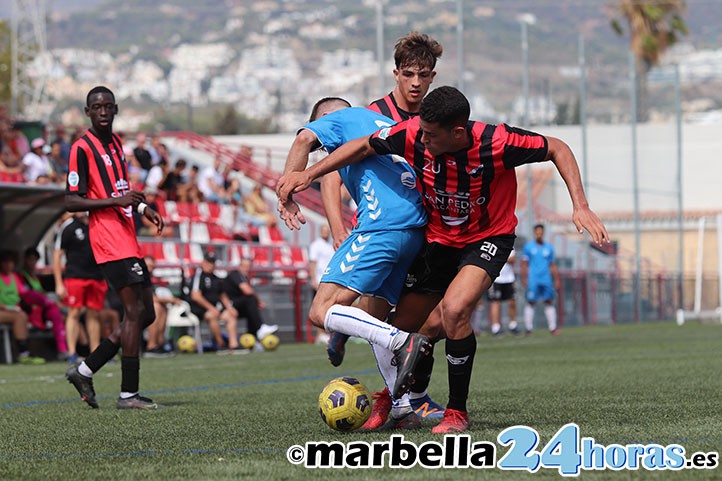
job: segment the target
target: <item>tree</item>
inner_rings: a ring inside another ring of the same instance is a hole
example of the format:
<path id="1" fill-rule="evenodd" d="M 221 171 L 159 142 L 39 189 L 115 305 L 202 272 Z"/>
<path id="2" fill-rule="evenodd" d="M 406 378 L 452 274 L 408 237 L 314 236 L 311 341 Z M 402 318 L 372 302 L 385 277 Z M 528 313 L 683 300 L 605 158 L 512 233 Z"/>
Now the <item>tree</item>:
<path id="1" fill-rule="evenodd" d="M 671 46 L 676 43 L 680 35 L 687 35 L 688 30 L 683 18 L 685 11 L 685 0 L 618 0 L 617 11 L 617 16 L 612 19 L 612 28 L 620 35 L 624 34 L 620 21 L 620 17 L 626 20 L 630 37 L 630 48 L 634 55 L 638 97 L 637 114 L 639 120 L 644 121 L 648 119 L 649 111 L 647 85 L 647 75 L 651 68 L 658 63 L 662 54 Z"/>
<path id="2" fill-rule="evenodd" d="M 11 34 L 9 24 L 5 21 L 0 21 L 0 103 L 9 103 L 11 99 L 11 53 Z"/>
<path id="3" fill-rule="evenodd" d="M 228 105 L 221 111 L 216 113 L 215 116 L 214 129 L 216 134 L 221 135 L 235 135 L 239 133 L 240 127 L 240 116 L 232 105 Z"/>

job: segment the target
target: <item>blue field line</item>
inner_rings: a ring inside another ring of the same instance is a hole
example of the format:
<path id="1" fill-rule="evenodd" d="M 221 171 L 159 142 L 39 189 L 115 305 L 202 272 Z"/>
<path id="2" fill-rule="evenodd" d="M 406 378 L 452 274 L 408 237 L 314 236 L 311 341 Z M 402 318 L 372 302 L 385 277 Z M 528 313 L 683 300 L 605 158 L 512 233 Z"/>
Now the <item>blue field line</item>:
<path id="1" fill-rule="evenodd" d="M 234 383 L 206 386 L 201 386 L 150 391 L 144 391 L 143 393 L 149 395 L 174 393 L 198 391 L 204 391 L 262 385 L 285 383 L 300 382 L 327 378 L 329 374 L 321 374 L 317 375 L 282 379 L 272 379 Z M 0 405 L 0 409 L 9 409 L 42 405 L 66 403 L 71 402 L 78 402 L 79 398 L 75 397 L 67 399 L 46 400 L 11 403 Z M 377 372 L 377 370 L 371 369 L 349 373 L 349 375 L 365 375 Z M 115 397 L 107 396 L 96 396 L 96 399 L 106 399 Z"/>
<path id="2" fill-rule="evenodd" d="M 207 449 L 167 450 L 157 450 L 122 452 L 88 453 L 59 453 L 29 454 L 0 456 L 0 460 L 9 461 L 14 460 L 37 459 L 56 459 L 82 457 L 100 458 L 103 457 L 131 457 L 154 456 L 205 454 L 236 454 L 281 452 L 286 450 L 282 448 L 239 448 L 235 449 Z"/>

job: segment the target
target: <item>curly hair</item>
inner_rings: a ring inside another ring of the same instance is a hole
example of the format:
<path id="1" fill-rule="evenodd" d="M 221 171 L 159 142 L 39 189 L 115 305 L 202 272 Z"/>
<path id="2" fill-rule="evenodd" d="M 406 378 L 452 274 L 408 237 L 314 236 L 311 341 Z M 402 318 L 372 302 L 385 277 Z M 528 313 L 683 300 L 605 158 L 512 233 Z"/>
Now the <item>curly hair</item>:
<path id="1" fill-rule="evenodd" d="M 419 115 L 422 120 L 429 123 L 438 123 L 440 127 L 447 129 L 466 124 L 470 115 L 470 104 L 464 95 L 456 88 L 449 86 L 442 86 L 430 92 L 423 100 L 420 107 Z"/>

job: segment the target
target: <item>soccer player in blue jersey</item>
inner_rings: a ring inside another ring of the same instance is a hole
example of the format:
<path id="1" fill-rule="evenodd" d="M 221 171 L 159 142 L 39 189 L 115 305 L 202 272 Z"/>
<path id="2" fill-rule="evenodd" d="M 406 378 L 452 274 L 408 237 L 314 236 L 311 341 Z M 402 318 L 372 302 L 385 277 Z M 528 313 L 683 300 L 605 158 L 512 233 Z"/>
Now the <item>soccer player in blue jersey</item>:
<path id="1" fill-rule="evenodd" d="M 558 334 L 556 309 L 553 302 L 560 287 L 560 280 L 556 266 L 553 246 L 544 240 L 544 227 L 541 223 L 534 226 L 534 240 L 527 242 L 523 248 L 522 263 L 522 282 L 525 283 L 527 304 L 524 311 L 524 318 L 526 334 L 530 334 L 533 329 L 534 306 L 537 301 L 544 301 L 544 311 L 547 319 L 549 331 L 554 335 Z"/>
<path id="2" fill-rule="evenodd" d="M 424 229 L 427 219 L 416 185 L 416 175 L 405 161 L 386 156 L 373 155 L 356 164 L 339 169 L 339 175 L 358 207 L 356 228 L 341 244 L 328 265 L 310 309 L 309 317 L 314 326 L 365 339 L 375 347 L 393 351 L 397 364 L 392 396 L 398 403 L 386 425 L 387 429 L 420 427 L 419 421 L 406 398 L 401 397 L 409 389 L 414 367 L 431 349 L 426 336 L 401 331 L 382 321 L 398 301 L 408 269 L 424 242 Z M 365 108 L 353 108 L 344 99 L 329 97 L 318 101 L 312 111 L 311 122 L 298 132 L 286 162 L 285 173 L 305 170 L 310 151 L 320 148 L 332 151 L 352 139 L 372 133 L 379 129 L 394 124 L 391 119 Z M 305 220 L 297 204 L 290 198 L 286 203 L 279 203 L 278 211 L 289 228 L 297 229 Z M 367 312 L 351 305 L 360 295 L 370 296 Z"/>
<path id="3" fill-rule="evenodd" d="M 426 34 L 414 31 L 402 36 L 396 43 L 393 55 L 395 66 L 393 73 L 396 85 L 393 91 L 383 97 L 372 102 L 367 108 L 386 116 L 395 122 L 407 120 L 418 115 L 421 102 L 428 91 L 436 74 L 435 69 L 436 63 L 443 53 L 443 46 L 433 38 Z M 425 357 L 416 369 L 415 381 L 409 393 L 411 404 L 415 411 L 422 419 L 442 417 L 445 409 L 433 401 L 427 393 L 434 362 L 433 351 L 431 355 Z M 321 180 L 321 189 L 325 209 L 334 240 L 334 245 L 338 245 L 347 235 L 339 207 L 341 200 L 340 187 L 342 183 L 338 173 L 334 171 L 323 176 Z M 374 401 L 372 412 L 367 426 L 380 425 L 384 424 L 393 405 L 387 388 L 381 391 L 373 393 Z M 327 349 L 330 362 L 335 366 L 341 365 L 345 353 L 345 344 L 348 337 L 339 333 L 331 333 Z M 439 339 L 435 330 L 422 327 L 419 331 L 429 337 L 433 346 Z M 427 326 L 440 325 L 440 308 L 433 312 Z M 375 351 L 380 366 L 386 364 L 382 351 Z M 366 305 L 364 298 L 358 303 L 359 307 Z"/>

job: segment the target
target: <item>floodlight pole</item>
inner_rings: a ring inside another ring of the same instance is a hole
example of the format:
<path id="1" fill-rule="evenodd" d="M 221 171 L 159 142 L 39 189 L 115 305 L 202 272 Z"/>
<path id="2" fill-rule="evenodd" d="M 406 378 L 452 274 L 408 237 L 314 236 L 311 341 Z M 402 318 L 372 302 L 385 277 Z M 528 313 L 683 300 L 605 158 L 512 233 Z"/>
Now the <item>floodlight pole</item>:
<path id="1" fill-rule="evenodd" d="M 630 84 L 631 114 L 632 173 L 633 189 L 634 227 L 635 253 L 634 298 L 635 321 L 640 321 L 641 317 L 641 262 L 640 215 L 639 184 L 638 166 L 637 145 L 637 83 L 634 52 L 629 51 Z"/>
<path id="2" fill-rule="evenodd" d="M 377 53 L 379 88 L 379 95 L 381 96 L 385 95 L 385 75 L 384 48 L 384 25 L 383 0 L 376 0 L 376 35 Z"/>
<path id="3" fill-rule="evenodd" d="M 674 70 L 674 80 L 677 144 L 677 217 L 678 239 L 678 258 L 680 309 L 684 309 L 684 234 L 683 201 L 683 175 L 682 170 L 683 164 L 682 141 L 682 119 L 681 96 L 681 88 L 680 69 L 679 64 L 676 64 Z M 719 283 L 722 285 L 722 278 Z"/>
<path id="4" fill-rule="evenodd" d="M 464 90 L 464 69 L 465 71 L 464 62 L 464 39 L 463 4 L 463 0 L 456 0 L 456 6 L 457 24 L 456 28 L 457 52 L 458 57 L 457 62 L 457 70 L 458 68 L 457 77 L 458 89 L 463 92 Z"/>
<path id="5" fill-rule="evenodd" d="M 525 128 L 529 128 L 530 119 L 529 106 L 529 57 L 528 34 L 528 24 L 534 21 L 531 14 L 523 14 L 519 19 L 521 26 L 521 39 L 523 72 L 523 90 L 524 114 L 522 125 Z M 526 168 L 527 180 L 527 231 L 531 239 L 533 235 L 533 227 L 535 223 L 535 217 L 533 204 L 532 171 L 530 163 Z"/>
<path id="6" fill-rule="evenodd" d="M 584 35 L 580 32 L 579 39 L 579 67 L 580 73 L 579 77 L 580 81 L 579 86 L 579 114 L 582 139 L 582 150 L 581 154 L 583 170 L 582 171 L 582 179 L 583 187 L 588 199 L 589 197 L 589 185 L 588 166 L 587 143 L 587 120 L 586 101 L 587 89 L 585 47 Z"/>

